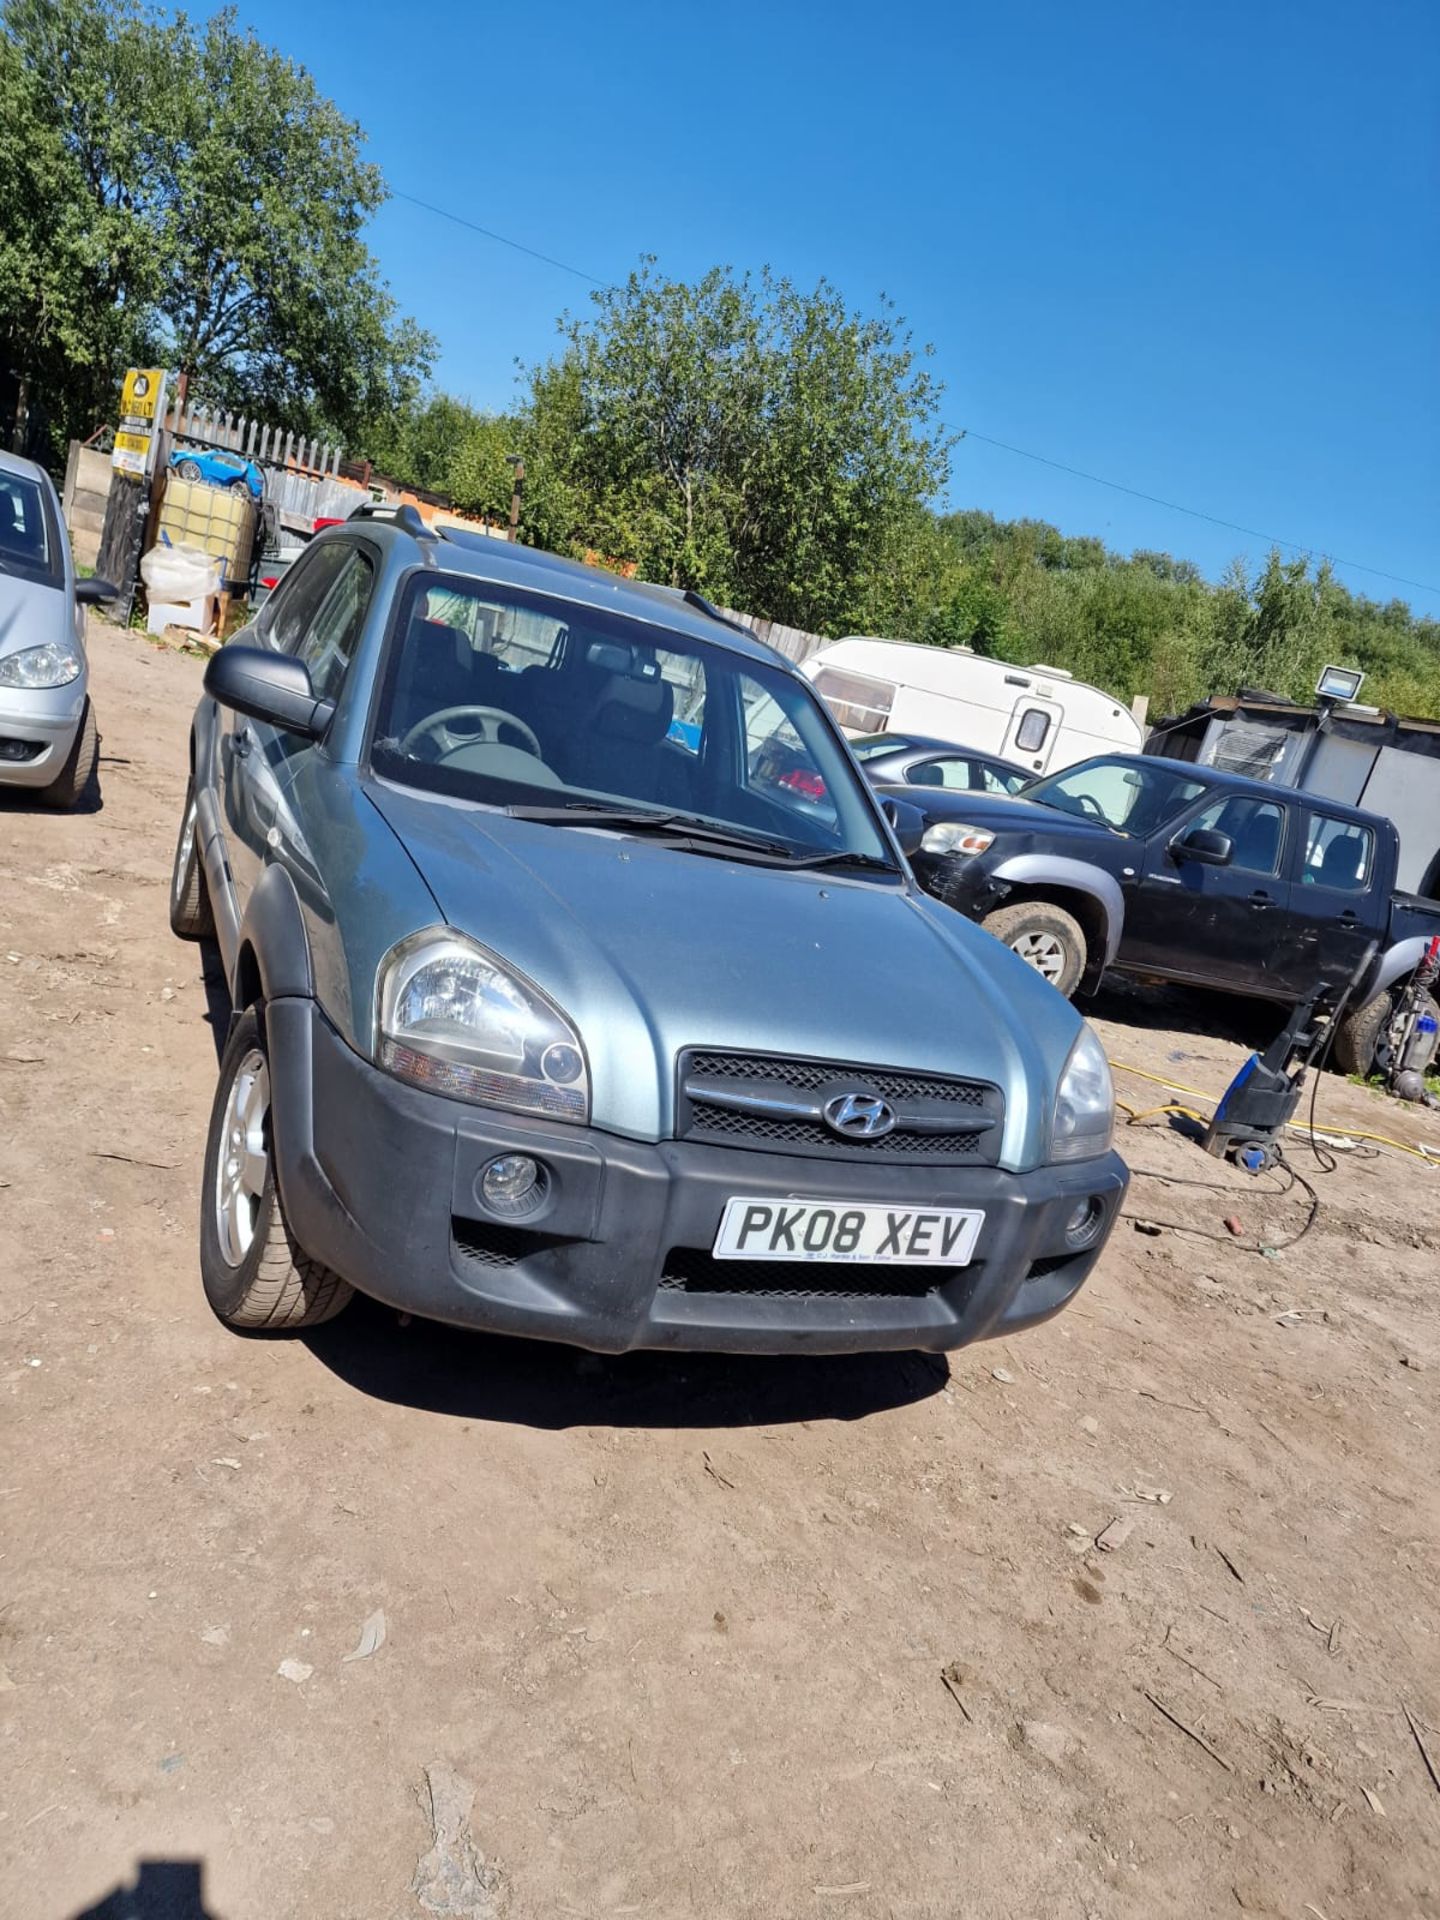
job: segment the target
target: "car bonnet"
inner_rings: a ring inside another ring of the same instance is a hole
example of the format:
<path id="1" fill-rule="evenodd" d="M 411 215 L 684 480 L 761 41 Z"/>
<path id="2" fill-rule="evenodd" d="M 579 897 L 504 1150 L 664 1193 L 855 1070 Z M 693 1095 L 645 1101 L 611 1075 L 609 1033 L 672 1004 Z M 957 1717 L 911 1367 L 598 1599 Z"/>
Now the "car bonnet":
<path id="1" fill-rule="evenodd" d="M 1052 1094 L 1081 1022 L 1067 1002 L 991 937 L 907 887 L 757 866 L 606 831 L 539 824 L 369 780 L 367 794 L 406 848 L 449 925 L 470 935 L 541 987 L 576 1024 L 590 1059 L 595 1124 L 640 1137 L 663 1135 L 671 1126 L 676 1056 L 687 1047 L 731 1049 L 971 1077 L 998 1083 L 1006 1094 L 1005 1165 L 1032 1164 Z"/>

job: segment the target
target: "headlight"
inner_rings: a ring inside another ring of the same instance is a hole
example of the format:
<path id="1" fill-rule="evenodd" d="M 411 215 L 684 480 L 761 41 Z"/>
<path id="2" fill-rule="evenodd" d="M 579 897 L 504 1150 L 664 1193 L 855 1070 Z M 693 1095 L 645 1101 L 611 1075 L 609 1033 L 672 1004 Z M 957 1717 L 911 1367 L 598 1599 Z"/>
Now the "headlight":
<path id="1" fill-rule="evenodd" d="M 1061 1079 L 1055 1105 L 1051 1136 L 1051 1161 L 1088 1160 L 1106 1153 L 1112 1145 L 1115 1107 L 1111 1074 L 1101 1043 L 1087 1023 L 1076 1042 Z"/>
<path id="2" fill-rule="evenodd" d="M 474 942 L 437 929 L 400 942 L 382 961 L 378 978 L 377 1065 L 414 1085 L 488 1106 L 534 1113 L 582 1124 L 589 1119 L 588 1069 L 578 1034 L 556 1007 L 535 987 Z"/>
<path id="3" fill-rule="evenodd" d="M 54 689 L 68 684 L 80 676 L 84 660 L 75 644 L 67 642 L 48 643 L 19 651 L 0 658 L 0 685 L 31 690 Z"/>
<path id="4" fill-rule="evenodd" d="M 921 851 L 942 855 L 956 853 L 975 855 L 983 853 L 993 844 L 994 834 L 967 824 L 948 822 L 935 825 L 926 830 L 921 842 Z"/>

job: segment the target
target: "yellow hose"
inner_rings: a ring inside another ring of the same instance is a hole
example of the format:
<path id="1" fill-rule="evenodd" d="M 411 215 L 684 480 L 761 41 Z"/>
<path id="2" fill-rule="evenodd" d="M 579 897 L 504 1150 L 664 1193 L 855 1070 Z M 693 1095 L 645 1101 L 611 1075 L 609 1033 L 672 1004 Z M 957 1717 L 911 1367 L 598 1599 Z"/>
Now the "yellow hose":
<path id="1" fill-rule="evenodd" d="M 1423 1148 L 1414 1146 L 1387 1136 L 1346 1127 L 1342 1130 L 1346 1137 L 1390 1147 L 1432 1166 L 1440 1164 L 1440 1157 Z M 1168 1091 L 1195 1096 L 1213 1102 L 1217 1097 L 1206 1091 L 1174 1082 L 1154 1073 L 1122 1063 L 1109 1061 L 1112 1071 L 1127 1073 L 1158 1085 Z M 1116 1102 L 1130 1117 L 1129 1125 L 1159 1113 L 1174 1111 L 1203 1122 L 1209 1117 L 1193 1113 L 1190 1109 L 1176 1106 L 1161 1106 L 1138 1113 L 1123 1102 Z M 1290 1122 L 1287 1129 L 1307 1136 L 1310 1130 L 1308 1124 Z"/>

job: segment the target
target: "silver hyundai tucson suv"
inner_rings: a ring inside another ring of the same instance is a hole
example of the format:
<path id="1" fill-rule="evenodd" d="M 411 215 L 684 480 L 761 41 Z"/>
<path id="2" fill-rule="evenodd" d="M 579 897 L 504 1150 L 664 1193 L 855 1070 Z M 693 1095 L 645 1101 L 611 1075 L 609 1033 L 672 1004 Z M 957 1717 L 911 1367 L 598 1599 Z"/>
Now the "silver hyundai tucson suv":
<path id="1" fill-rule="evenodd" d="M 694 595 L 649 587 L 477 533 L 429 531 L 413 509 L 366 510 L 316 538 L 257 618 L 210 661 L 191 736 L 191 779 L 176 853 L 170 913 L 178 934 L 216 935 L 234 1004 L 206 1150 L 200 1236 L 202 1281 L 216 1313 L 236 1328 L 298 1329 L 331 1317 L 356 1290 L 435 1320 L 607 1350 L 700 1348 L 776 1353 L 949 1348 L 1044 1321 L 1081 1287 L 1115 1221 L 1128 1176 L 1112 1147 L 1113 1095 L 1102 1046 L 1076 1011 L 1018 958 L 917 888 L 902 850 L 918 823 L 901 801 L 882 808 L 822 702 L 790 663 Z"/>

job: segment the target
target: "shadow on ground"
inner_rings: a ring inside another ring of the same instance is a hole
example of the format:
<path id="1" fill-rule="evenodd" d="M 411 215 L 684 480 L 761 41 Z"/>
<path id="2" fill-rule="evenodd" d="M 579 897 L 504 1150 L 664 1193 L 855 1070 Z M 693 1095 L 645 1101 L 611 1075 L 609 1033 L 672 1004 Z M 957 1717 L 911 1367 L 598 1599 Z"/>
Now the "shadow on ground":
<path id="1" fill-rule="evenodd" d="M 1142 1030 L 1159 1030 L 1193 1036 L 1198 1042 L 1227 1042 L 1255 1050 L 1263 1049 L 1282 1028 L 1290 1011 L 1286 1007 L 1241 996 L 1171 985 L 1144 986 L 1112 976 L 1096 996 L 1079 1004 L 1086 1015 Z M 1175 1049 L 1170 1056 L 1178 1065 L 1190 1056 L 1187 1049 Z M 1203 1044 L 1195 1051 L 1203 1056 Z"/>
<path id="2" fill-rule="evenodd" d="M 818 1419 L 857 1420 L 883 1409 L 916 1403 L 938 1392 L 950 1378 L 945 1357 L 913 1353 L 816 1357 L 641 1353 L 600 1357 L 556 1344 L 466 1332 L 419 1319 L 402 1328 L 395 1311 L 359 1296 L 338 1319 L 303 1336 L 316 1358 L 347 1384 L 373 1397 L 431 1412 L 555 1431 L 574 1427 L 693 1428 L 775 1425 Z"/>
<path id="3" fill-rule="evenodd" d="M 73 1920 L 219 1920 L 204 1904 L 202 1863 L 193 1860 L 140 1861 L 134 1885 L 117 1887 L 103 1899 L 73 1916 Z"/>
<path id="4" fill-rule="evenodd" d="M 0 782 L 0 814 L 45 815 L 56 817 L 97 814 L 103 810 L 104 802 L 100 781 L 97 777 L 92 779 L 74 806 L 68 809 L 58 808 L 40 797 L 42 789 L 6 785 Z"/>
<path id="5" fill-rule="evenodd" d="M 209 1026 L 218 1064 L 224 1052 L 232 1013 L 232 1006 L 219 947 L 214 939 L 204 939 L 196 944 L 197 967 L 206 1003 L 205 1022 Z"/>

